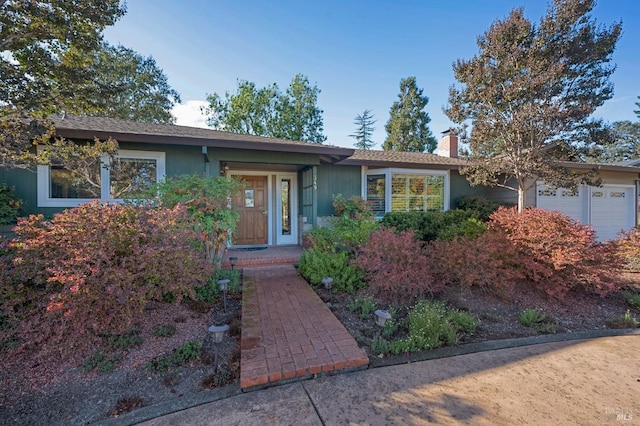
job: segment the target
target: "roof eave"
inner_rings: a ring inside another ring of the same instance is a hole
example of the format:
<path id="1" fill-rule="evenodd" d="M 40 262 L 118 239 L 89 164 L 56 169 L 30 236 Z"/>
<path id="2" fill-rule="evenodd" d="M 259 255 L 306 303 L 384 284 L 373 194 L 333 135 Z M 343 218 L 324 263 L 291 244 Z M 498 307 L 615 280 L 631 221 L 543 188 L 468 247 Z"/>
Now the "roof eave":
<path id="1" fill-rule="evenodd" d="M 312 144 L 299 144 L 289 143 L 246 141 L 234 139 L 219 139 L 143 134 L 76 129 L 66 129 L 58 126 L 56 130 L 59 136 L 72 139 L 106 139 L 110 137 L 123 142 L 132 142 L 152 144 L 191 146 L 204 146 L 216 148 L 247 149 L 266 151 L 305 153 L 322 155 L 324 159 L 334 163 L 353 155 L 354 149 Z"/>

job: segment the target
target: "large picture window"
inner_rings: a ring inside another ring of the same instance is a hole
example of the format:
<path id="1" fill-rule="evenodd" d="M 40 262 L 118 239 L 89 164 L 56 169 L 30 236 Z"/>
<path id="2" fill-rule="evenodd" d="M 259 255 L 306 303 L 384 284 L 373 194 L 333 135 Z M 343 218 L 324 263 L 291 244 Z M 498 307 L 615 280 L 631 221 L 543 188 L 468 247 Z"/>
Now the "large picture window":
<path id="1" fill-rule="evenodd" d="M 447 172 L 397 169 L 379 169 L 366 174 L 366 198 L 376 216 L 380 217 L 389 211 L 444 211 L 448 203 L 447 190 Z"/>
<path id="2" fill-rule="evenodd" d="M 60 165 L 44 166 L 38 166 L 38 207 L 73 207 L 97 199 L 104 201 L 113 200 L 135 199 L 153 184 L 164 178 L 165 170 L 165 154 L 161 152 L 121 150 L 109 166 L 105 165 L 106 158 L 88 167 L 81 174 L 73 173 Z"/>

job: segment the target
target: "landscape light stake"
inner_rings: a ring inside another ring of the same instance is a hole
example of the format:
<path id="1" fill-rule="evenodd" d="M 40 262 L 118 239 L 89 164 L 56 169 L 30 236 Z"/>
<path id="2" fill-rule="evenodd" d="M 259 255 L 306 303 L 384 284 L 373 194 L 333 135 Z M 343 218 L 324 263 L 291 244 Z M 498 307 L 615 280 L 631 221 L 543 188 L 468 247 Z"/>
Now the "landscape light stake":
<path id="1" fill-rule="evenodd" d="M 231 266 L 232 271 L 233 271 L 238 259 L 237 257 L 233 256 L 231 257 L 229 257 L 229 259 Z"/>
<path id="2" fill-rule="evenodd" d="M 391 319 L 391 315 L 389 312 L 382 310 L 379 309 L 375 311 L 376 319 L 376 323 L 379 327 L 377 337 L 380 338 L 381 332 L 384 327 L 387 320 Z"/>
<path id="3" fill-rule="evenodd" d="M 215 350 L 214 351 L 214 374 L 218 369 L 218 348 L 219 344 L 223 342 L 225 334 L 229 329 L 228 325 L 224 324 L 219 326 L 210 326 L 208 330 L 213 334 L 213 341 Z"/>
<path id="4" fill-rule="evenodd" d="M 229 279 L 221 279 L 217 281 L 219 288 L 223 293 L 224 307 L 224 311 L 226 315 L 227 312 L 227 306 L 226 297 L 227 293 L 228 285 L 230 281 Z"/>
<path id="5" fill-rule="evenodd" d="M 332 286 L 333 278 L 329 277 L 326 277 L 322 279 L 322 283 L 324 284 L 325 288 L 329 290 L 330 296 L 330 300 L 329 304 L 332 305 Z"/>

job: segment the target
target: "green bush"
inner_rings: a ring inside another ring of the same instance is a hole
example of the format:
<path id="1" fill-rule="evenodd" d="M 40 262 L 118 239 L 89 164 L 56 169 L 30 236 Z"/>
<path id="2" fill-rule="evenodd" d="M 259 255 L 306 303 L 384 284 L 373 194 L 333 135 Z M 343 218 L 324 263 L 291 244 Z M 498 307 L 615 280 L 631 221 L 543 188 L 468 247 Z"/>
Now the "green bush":
<path id="1" fill-rule="evenodd" d="M 200 358 L 202 349 L 200 343 L 193 341 L 189 341 L 178 347 L 170 354 L 164 355 L 147 363 L 147 368 L 154 371 L 159 371 L 168 369 L 172 367 L 186 364 L 194 361 Z"/>
<path id="2" fill-rule="evenodd" d="M 348 305 L 348 309 L 352 312 L 358 313 L 360 319 L 364 320 L 372 318 L 372 314 L 376 311 L 376 303 L 373 299 L 365 298 L 356 298 Z"/>
<path id="3" fill-rule="evenodd" d="M 20 211 L 22 205 L 22 201 L 14 196 L 12 187 L 10 187 L 3 183 L 4 184 L 0 184 L 0 225 L 4 225 L 14 223 Z"/>
<path id="4" fill-rule="evenodd" d="M 438 232 L 438 239 L 449 241 L 460 238 L 473 239 L 477 238 L 487 230 L 487 225 L 478 219 L 474 218 L 468 218 L 459 223 L 454 223 L 444 227 Z"/>
<path id="5" fill-rule="evenodd" d="M 124 350 L 129 349 L 133 347 L 140 346 L 145 340 L 139 335 L 140 331 L 136 329 L 132 329 L 123 334 L 117 335 L 112 335 L 108 336 L 108 345 L 110 349 L 115 350 Z"/>
<path id="6" fill-rule="evenodd" d="M 123 359 L 123 355 L 119 353 L 112 355 L 107 354 L 100 350 L 96 350 L 93 355 L 83 362 L 80 367 L 81 370 L 87 372 L 97 369 L 99 372 L 104 374 L 112 372 L 120 361 Z"/>
<path id="7" fill-rule="evenodd" d="M 453 226 L 460 226 L 461 223 L 469 219 L 478 219 L 478 213 L 471 210 L 449 210 L 445 212 L 422 212 L 418 211 L 404 212 L 387 212 L 380 222 L 382 226 L 395 228 L 397 232 L 413 230 L 417 239 L 424 241 L 432 241 L 438 239 L 441 233 L 445 232 L 450 233 L 451 231 L 444 231 Z"/>
<path id="8" fill-rule="evenodd" d="M 153 330 L 152 334 L 157 337 L 169 337 L 173 336 L 176 332 L 177 330 L 176 326 L 172 325 L 168 325 L 164 326 L 159 326 L 153 329 Z"/>
<path id="9" fill-rule="evenodd" d="M 635 309 L 640 310 L 640 290 L 626 290 L 622 292 L 622 295 L 625 300 L 627 304 Z"/>
<path id="10" fill-rule="evenodd" d="M 525 309 L 520 315 L 519 320 L 521 324 L 527 327 L 534 327 L 539 324 L 546 322 L 546 315 L 540 311 L 536 309 Z"/>
<path id="11" fill-rule="evenodd" d="M 312 248 L 303 251 L 298 264 L 299 272 L 311 283 L 318 286 L 326 276 L 333 278 L 332 288 L 338 292 L 352 292 L 364 286 L 363 279 L 363 274 L 361 270 L 351 264 L 348 252 L 326 252 L 316 248 Z"/>
<path id="12" fill-rule="evenodd" d="M 513 207 L 514 203 L 500 203 L 476 196 L 471 196 L 467 197 L 461 197 L 456 204 L 456 208 L 462 210 L 471 210 L 477 212 L 478 216 L 478 219 L 484 222 L 488 221 L 491 214 L 498 210 L 499 206 Z"/>

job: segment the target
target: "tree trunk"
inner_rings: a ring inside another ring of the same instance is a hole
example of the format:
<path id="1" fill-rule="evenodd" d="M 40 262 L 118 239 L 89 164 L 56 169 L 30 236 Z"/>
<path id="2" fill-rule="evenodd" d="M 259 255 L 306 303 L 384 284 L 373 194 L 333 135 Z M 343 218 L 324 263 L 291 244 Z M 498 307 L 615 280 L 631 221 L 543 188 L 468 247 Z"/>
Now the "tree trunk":
<path id="1" fill-rule="evenodd" d="M 524 188 L 524 185 L 519 185 L 518 190 L 518 213 L 522 213 L 525 207 L 526 195 L 526 188 Z"/>

